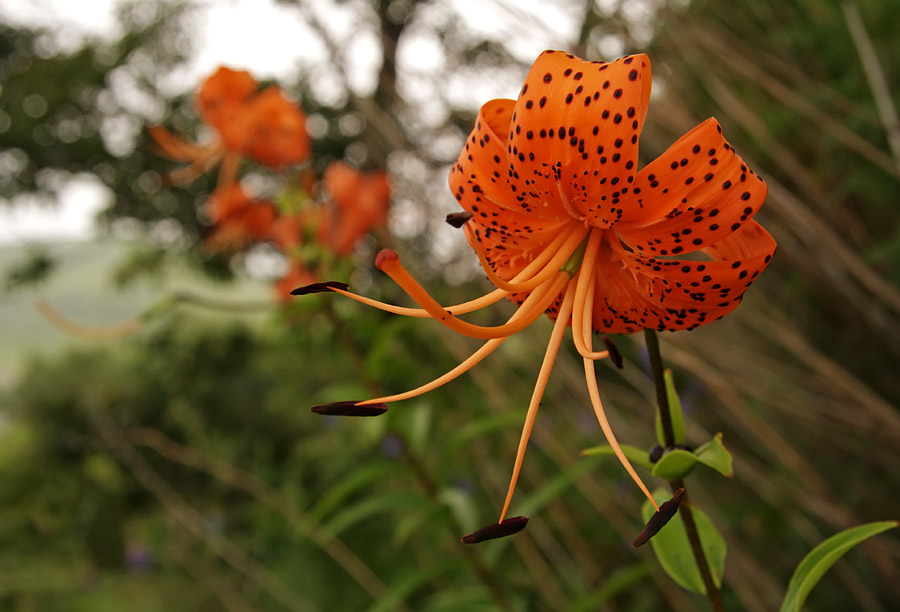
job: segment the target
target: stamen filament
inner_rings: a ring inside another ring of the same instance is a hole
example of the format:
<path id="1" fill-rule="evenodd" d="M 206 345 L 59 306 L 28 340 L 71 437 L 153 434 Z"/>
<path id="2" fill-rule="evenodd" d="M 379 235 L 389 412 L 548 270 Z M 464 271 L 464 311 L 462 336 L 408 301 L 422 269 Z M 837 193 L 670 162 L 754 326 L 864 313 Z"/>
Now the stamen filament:
<path id="1" fill-rule="evenodd" d="M 610 350 L 597 351 L 593 351 L 592 325 L 593 317 L 593 301 L 597 282 L 595 277 L 592 275 L 582 308 L 582 318 L 580 324 L 580 329 L 582 341 L 581 346 L 585 351 L 579 350 L 579 354 L 584 358 L 595 360 L 606 358 L 610 356 Z M 573 314 L 573 339 L 576 335 L 575 329 L 576 325 L 575 318 Z M 621 355 L 619 355 L 617 367 L 621 368 Z M 576 350 L 579 346 L 576 341 Z"/>
<path id="2" fill-rule="evenodd" d="M 615 437 L 604 411 L 599 394 L 593 360 L 584 357 L 583 361 L 587 385 L 590 397 L 597 419 L 608 442 L 622 465 L 647 498 L 651 501 L 655 509 L 659 512 L 659 508 L 648 489 L 625 455 Z"/>
<path id="3" fill-rule="evenodd" d="M 431 314 L 421 308 L 413 308 L 394 305 L 383 302 L 344 290 L 331 287 L 329 290 L 349 298 L 360 303 L 394 314 L 422 318 L 430 318 Z M 475 311 L 499 301 L 510 294 L 502 290 L 496 290 L 474 300 L 443 308 L 449 313 L 456 315 Z"/>
<path id="4" fill-rule="evenodd" d="M 557 316 L 533 392 L 526 416 L 518 447 L 512 474 L 504 504 L 498 522 L 502 522 L 510 505 L 523 462 L 528 443 L 546 386 L 555 361 L 572 312 L 576 283 L 570 279 Z"/>
<path id="5" fill-rule="evenodd" d="M 588 230 L 582 226 L 576 225 L 569 231 L 560 233 L 540 254 L 534 261 L 540 261 L 543 268 L 538 274 L 522 282 L 504 281 L 493 270 L 479 242 L 470 235 L 470 242 L 473 246 L 482 267 L 490 282 L 499 288 L 512 293 L 525 292 L 533 289 L 550 278 L 566 261 L 579 246 Z M 467 224 L 465 231 L 471 234 L 472 230 Z"/>
<path id="6" fill-rule="evenodd" d="M 388 403 L 412 398 L 421 395 L 441 386 L 455 379 L 476 365 L 500 346 L 509 336 L 489 340 L 465 360 L 448 372 L 438 378 L 415 389 L 403 393 L 357 402 L 356 405 L 364 405 L 380 403 Z M 550 285 L 538 290 L 528 296 L 519 309 L 509 318 L 508 323 L 513 323 L 530 311 L 534 302 L 539 301 L 543 296 L 544 292 L 550 289 Z"/>
<path id="7" fill-rule="evenodd" d="M 68 318 L 47 301 L 43 299 L 37 299 L 34 304 L 36 309 L 44 316 L 47 321 L 59 329 L 75 337 L 96 341 L 120 338 L 133 333 L 141 327 L 142 321 L 138 318 L 133 318 L 117 324 L 102 326 L 95 326 L 80 324 Z"/>
<path id="8" fill-rule="evenodd" d="M 394 395 L 357 402 L 356 405 L 365 405 L 377 403 L 389 403 L 403 400 L 422 395 L 443 385 L 453 380 L 466 372 L 479 363 L 501 345 L 509 336 L 489 340 L 474 353 L 454 368 L 436 379 L 412 390 Z"/>
<path id="9" fill-rule="evenodd" d="M 597 260 L 597 255 L 602 242 L 602 231 L 593 231 L 589 236 L 577 282 L 572 320 L 573 330 L 573 338 L 576 349 L 583 358 L 595 360 L 608 357 L 609 351 L 593 351 L 592 333 L 593 298 L 596 282 L 595 271 Z"/>
<path id="10" fill-rule="evenodd" d="M 356 294 L 331 285 L 328 289 L 358 302 L 393 314 L 421 318 L 429 318 L 433 316 L 423 308 L 413 308 L 394 305 Z M 554 252 L 575 230 L 574 229 L 567 233 L 563 232 L 548 245 L 541 254 L 532 261 L 518 274 L 510 281 L 514 283 L 533 278 L 536 271 L 545 266 L 546 262 L 551 259 Z M 501 289 L 497 289 L 478 298 L 452 306 L 442 307 L 442 309 L 454 315 L 463 314 L 475 311 L 495 303 L 507 296 L 512 292 Z"/>
<path id="11" fill-rule="evenodd" d="M 558 272 L 555 278 L 547 282 L 550 289 L 521 319 L 500 326 L 488 327 L 473 324 L 460 320 L 443 308 L 409 273 L 403 266 L 395 252 L 385 248 L 376 258 L 376 266 L 390 276 L 407 294 L 430 314 L 436 321 L 457 332 L 470 337 L 488 339 L 511 335 L 525 328 L 535 320 L 551 305 L 570 278 L 566 272 Z"/>

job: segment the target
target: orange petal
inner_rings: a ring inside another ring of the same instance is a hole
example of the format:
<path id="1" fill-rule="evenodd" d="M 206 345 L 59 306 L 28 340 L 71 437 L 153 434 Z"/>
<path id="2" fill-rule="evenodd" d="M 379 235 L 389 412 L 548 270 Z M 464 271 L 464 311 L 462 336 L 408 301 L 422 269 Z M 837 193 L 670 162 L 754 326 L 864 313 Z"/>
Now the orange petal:
<path id="1" fill-rule="evenodd" d="M 644 55 L 633 55 L 610 63 L 588 62 L 558 51 L 545 51 L 535 62 L 529 72 L 516 104 L 509 136 L 510 168 L 523 197 L 523 209 L 532 212 L 549 203 L 550 207 L 567 210 L 574 218 L 586 218 L 595 226 L 605 228 L 615 223 L 622 214 L 621 198 L 630 188 L 636 169 L 639 138 L 649 100 L 651 75 L 649 59 Z"/>
<path id="2" fill-rule="evenodd" d="M 159 148 L 161 154 L 166 157 L 175 161 L 188 162 L 192 162 L 209 156 L 211 150 L 211 146 L 205 146 L 184 140 L 174 135 L 165 128 L 159 125 L 148 127 L 148 134 L 154 142 Z"/>
<path id="3" fill-rule="evenodd" d="M 348 255 L 353 249 L 357 241 L 375 227 L 386 223 L 391 193 L 390 183 L 386 172 L 364 173 L 343 162 L 339 161 L 330 164 L 323 174 L 323 183 L 330 194 L 336 209 L 330 211 L 328 223 L 322 225 L 320 238 L 340 255 Z"/>
<path id="4" fill-rule="evenodd" d="M 629 200 L 632 204 L 616 229 L 621 239 L 639 253 L 645 255 L 676 255 L 699 250 L 728 236 L 751 218 L 762 205 L 767 195 L 767 187 L 760 177 L 751 171 L 725 140 L 718 122 L 711 118 L 691 130 L 639 173 Z"/>
<path id="5" fill-rule="evenodd" d="M 505 280 L 511 278 L 539 253 L 572 219 L 564 209 L 548 205 L 525 210 L 522 191 L 509 181 L 506 140 L 515 102 L 511 100 L 493 100 L 482 106 L 475 125 L 457 162 L 451 169 L 449 179 L 450 188 L 460 205 L 473 216 L 466 222 L 467 238 L 469 243 L 482 252 L 497 274 Z"/>
<path id="6" fill-rule="evenodd" d="M 518 186 L 518 178 L 512 175 L 508 158 L 510 151 L 506 145 L 516 101 L 505 99 L 497 99 L 488 102 L 481 107 L 473 130 L 467 140 L 457 162 L 451 169 L 449 180 L 452 193 L 464 208 L 489 222 L 505 211 L 515 213 L 517 218 L 527 223 L 540 219 L 555 221 L 568 221 L 570 217 L 566 210 L 555 201 L 537 207 Z"/>
<path id="7" fill-rule="evenodd" d="M 205 122 L 219 128 L 233 111 L 234 107 L 242 105 L 257 89 L 259 83 L 246 71 L 238 71 L 225 67 L 219 67 L 216 72 L 205 80 L 198 89 L 195 98 L 195 104 L 201 117 Z"/>
<path id="8" fill-rule="evenodd" d="M 299 285 L 308 285 L 314 282 L 315 278 L 311 272 L 300 262 L 295 260 L 291 262 L 288 274 L 274 283 L 273 287 L 276 298 L 281 302 L 286 303 L 291 301 L 292 290 Z"/>
<path id="9" fill-rule="evenodd" d="M 618 265 L 598 265 L 598 292 L 595 298 L 595 329 L 617 332 L 624 326 L 633 332 L 642 327 L 672 331 L 692 328 L 717 320 L 737 307 L 745 291 L 770 262 L 776 247 L 775 241 L 761 225 L 751 220 L 743 225 L 732 235 L 706 248 L 703 253 L 711 257 L 711 261 L 672 260 L 638 256 L 619 247 L 613 256 L 622 262 Z"/>
<path id="10" fill-rule="evenodd" d="M 244 150 L 246 155 L 259 163 L 277 169 L 304 161 L 309 157 L 311 149 L 309 136 L 306 131 L 306 116 L 298 106 L 286 98 L 281 89 L 276 86 L 270 86 L 255 96 L 248 103 L 245 111 L 251 118 Z"/>

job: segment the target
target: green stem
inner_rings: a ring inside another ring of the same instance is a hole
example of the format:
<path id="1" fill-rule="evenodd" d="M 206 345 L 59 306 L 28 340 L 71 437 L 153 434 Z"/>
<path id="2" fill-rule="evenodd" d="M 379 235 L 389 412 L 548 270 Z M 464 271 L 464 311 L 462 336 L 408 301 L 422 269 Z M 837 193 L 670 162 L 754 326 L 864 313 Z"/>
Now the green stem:
<path id="1" fill-rule="evenodd" d="M 685 489 L 684 497 L 680 505 L 679 509 L 687 534 L 692 552 L 705 587 L 707 597 L 712 607 L 715 612 L 725 612 L 724 602 L 720 590 L 714 582 L 710 568 L 704 552 L 700 536 L 691 509 L 691 505 Z M 664 439 L 666 447 L 674 447 L 674 434 L 671 417 L 671 411 L 665 386 L 664 373 L 658 339 L 655 330 L 645 328 L 644 333 L 652 370 Z M 680 488 L 685 488 L 684 482 L 681 478 L 669 483 L 673 492 Z"/>

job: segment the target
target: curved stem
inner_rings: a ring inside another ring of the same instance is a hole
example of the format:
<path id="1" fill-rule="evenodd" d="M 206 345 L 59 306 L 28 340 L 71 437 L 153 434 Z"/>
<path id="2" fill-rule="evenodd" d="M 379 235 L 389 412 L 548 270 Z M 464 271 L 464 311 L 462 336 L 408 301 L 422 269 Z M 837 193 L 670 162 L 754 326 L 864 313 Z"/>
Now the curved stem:
<path id="1" fill-rule="evenodd" d="M 724 602 L 720 590 L 713 579 L 709 565 L 705 555 L 699 533 L 692 514 L 690 502 L 686 490 L 679 509 L 687 534 L 691 549 L 706 590 L 706 594 L 714 612 L 725 612 Z M 657 336 L 655 331 L 651 329 L 644 329 L 644 333 L 651 364 L 651 368 L 656 390 L 657 399 L 665 444 L 669 447 L 674 446 L 674 434 L 669 403 L 665 385 L 661 355 Z M 673 492 L 680 488 L 685 488 L 683 480 L 679 479 L 669 483 Z"/>

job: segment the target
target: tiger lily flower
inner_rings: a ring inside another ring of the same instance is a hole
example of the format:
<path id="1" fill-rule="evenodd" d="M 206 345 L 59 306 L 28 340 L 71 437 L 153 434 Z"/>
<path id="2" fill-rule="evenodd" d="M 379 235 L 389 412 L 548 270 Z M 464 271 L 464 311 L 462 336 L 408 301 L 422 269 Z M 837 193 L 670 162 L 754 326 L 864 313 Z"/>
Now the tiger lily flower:
<path id="1" fill-rule="evenodd" d="M 241 159 L 246 157 L 258 163 L 277 169 L 305 161 L 310 156 L 310 140 L 305 128 L 306 117 L 301 109 L 287 98 L 278 86 L 270 86 L 258 92 L 258 82 L 246 71 L 236 71 L 226 67 L 221 67 L 202 83 L 195 96 L 195 106 L 201 119 L 216 131 L 217 137 L 205 143 L 188 142 L 176 136 L 161 126 L 152 126 L 148 133 L 164 155 L 176 161 L 184 162 L 189 165 L 170 174 L 168 179 L 177 184 L 187 183 L 214 167 L 220 164 L 218 187 L 226 189 L 234 184 Z"/>
<path id="2" fill-rule="evenodd" d="M 295 294 L 328 290 L 396 314 L 431 318 L 461 334 L 486 340 L 482 347 L 450 372 L 414 390 L 381 398 L 313 407 L 314 412 L 373 416 L 384 411 L 387 403 L 407 399 L 435 389 L 469 370 L 514 334 L 546 314 L 555 321 L 528 409 L 499 521 L 463 539 L 469 543 L 506 535 L 524 528 L 522 517 L 506 518 L 542 397 L 567 327 L 571 327 L 574 346 L 582 358 L 588 394 L 602 431 L 626 471 L 651 503 L 653 497 L 620 448 L 601 404 L 594 367 L 595 361 L 609 356 L 609 350 L 595 350 L 591 332 L 632 333 L 648 328 L 663 331 L 690 330 L 721 318 L 738 306 L 746 289 L 770 262 L 777 244 L 753 218 L 767 196 L 767 186 L 728 145 L 715 118 L 700 123 L 642 169 L 638 169 L 638 141 L 648 110 L 652 71 L 647 55 L 633 55 L 611 62 L 588 62 L 560 51 L 546 51 L 533 63 L 517 100 L 499 99 L 484 103 L 448 182 L 463 211 L 447 219 L 461 228 L 496 290 L 480 298 L 450 307 L 439 305 L 408 273 L 394 251 L 382 250 L 375 261 L 421 308 L 391 306 L 351 293 L 341 283 L 321 283 L 295 290 Z M 457 317 L 505 298 L 520 305 L 505 324 L 493 327 L 476 326 Z M 672 504 L 659 513 L 664 519 L 675 513 Z"/>

